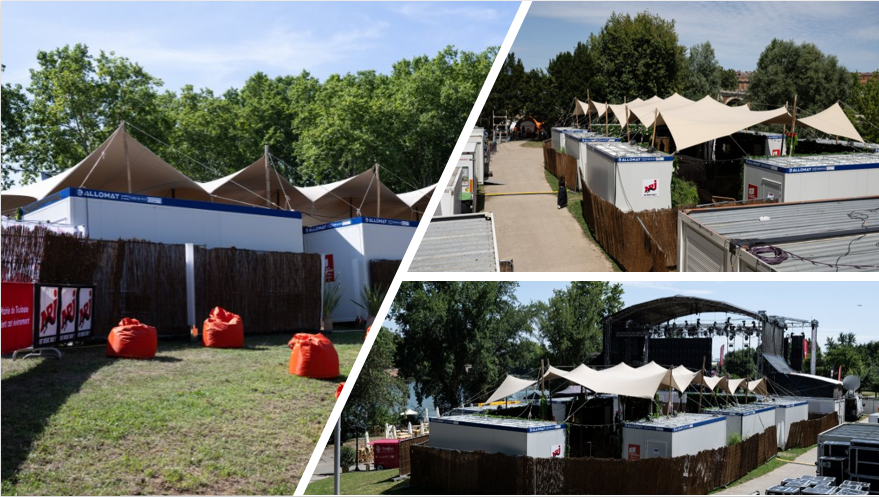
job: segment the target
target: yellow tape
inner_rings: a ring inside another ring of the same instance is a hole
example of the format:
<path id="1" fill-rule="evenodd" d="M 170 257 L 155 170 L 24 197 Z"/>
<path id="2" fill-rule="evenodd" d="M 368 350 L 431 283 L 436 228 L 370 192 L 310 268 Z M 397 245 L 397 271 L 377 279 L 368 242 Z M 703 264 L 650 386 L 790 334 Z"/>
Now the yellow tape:
<path id="1" fill-rule="evenodd" d="M 544 192 L 512 192 L 486 193 L 482 195 L 487 196 L 494 196 L 515 195 L 522 195 L 545 194 L 556 194 L 558 191 L 546 191 Z"/>

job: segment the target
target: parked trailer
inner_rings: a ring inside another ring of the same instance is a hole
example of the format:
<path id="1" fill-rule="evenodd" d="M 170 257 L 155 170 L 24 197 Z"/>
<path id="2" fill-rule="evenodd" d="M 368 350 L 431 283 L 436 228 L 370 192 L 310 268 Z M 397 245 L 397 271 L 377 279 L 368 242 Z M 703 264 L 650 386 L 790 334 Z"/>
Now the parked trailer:
<path id="1" fill-rule="evenodd" d="M 650 152 L 638 146 L 621 143 L 587 143 L 587 159 L 588 167 L 586 172 L 587 186 L 596 194 L 625 212 L 655 209 L 671 208 L 671 181 L 674 157 L 660 152 Z"/>
<path id="2" fill-rule="evenodd" d="M 617 143 L 621 141 L 620 138 L 608 137 L 584 130 L 577 129 L 565 131 L 564 134 L 566 147 L 565 148 L 565 153 L 577 159 L 578 169 L 578 177 L 575 189 L 579 190 L 581 179 L 587 177 L 588 162 L 587 145 L 590 143 Z"/>
<path id="3" fill-rule="evenodd" d="M 500 453 L 508 455 L 522 455 L 541 458 L 564 457 L 566 445 L 565 425 L 554 422 L 467 415 L 430 418 L 430 435 L 429 446 L 439 448 L 472 451 L 480 450 L 490 453 Z"/>
<path id="4" fill-rule="evenodd" d="M 88 238 L 105 240 L 136 239 L 169 244 L 192 243 L 210 248 L 236 247 L 243 249 L 269 251 L 303 252 L 302 217 L 300 212 L 168 198 L 77 188 L 67 188 L 23 208 L 25 221 L 54 223 L 74 226 L 83 226 Z"/>
<path id="5" fill-rule="evenodd" d="M 853 212 L 864 212 L 879 208 L 879 197 L 863 197 L 865 198 L 756 205 L 720 208 L 701 208 L 681 210 L 678 215 L 678 270 L 683 271 L 704 271 L 729 272 L 738 270 L 736 251 L 741 247 L 745 250 L 757 244 L 771 244 L 802 243 L 879 232 L 879 226 L 865 226 L 859 216 L 848 216 Z M 823 270 L 836 270 L 832 267 L 823 266 Z M 837 255 L 844 256 L 845 250 Z"/>
<path id="6" fill-rule="evenodd" d="M 796 422 L 808 420 L 809 416 L 808 401 L 801 399 L 786 398 L 780 397 L 775 399 L 765 400 L 752 405 L 770 405 L 775 407 L 775 425 L 777 429 L 778 441 L 778 447 L 781 449 L 786 447 L 786 442 L 788 438 L 791 424 Z"/>
<path id="7" fill-rule="evenodd" d="M 433 217 L 410 265 L 410 272 L 500 272 L 494 223 L 491 212 L 444 217 Z"/>
<path id="8" fill-rule="evenodd" d="M 701 451 L 719 448 L 726 446 L 726 416 L 707 414 L 680 414 L 671 417 L 665 416 L 653 420 L 624 423 L 623 428 L 623 459 L 636 460 L 660 457 L 675 457 L 683 455 L 694 455 Z"/>
<path id="9" fill-rule="evenodd" d="M 744 187 L 743 199 L 777 199 L 783 202 L 819 200 L 833 198 L 846 198 L 879 195 L 879 153 L 860 153 L 858 154 L 802 156 L 798 157 L 774 157 L 744 160 Z"/>
<path id="10" fill-rule="evenodd" d="M 742 440 L 746 440 L 752 436 L 761 434 L 768 428 L 776 425 L 776 406 L 772 406 L 751 404 L 718 408 L 704 409 L 703 412 L 726 416 L 727 438 L 732 435 L 738 435 Z"/>
<path id="11" fill-rule="evenodd" d="M 361 292 L 364 287 L 372 284 L 370 280 L 369 263 L 373 260 L 402 260 L 418 225 L 417 221 L 400 220 L 369 217 L 364 216 L 303 228 L 306 252 L 324 254 L 328 265 L 332 264 L 332 277 L 341 287 L 342 296 L 332 317 L 336 321 L 354 321 L 358 316 L 366 318 L 366 311 L 356 304 L 361 301 Z"/>

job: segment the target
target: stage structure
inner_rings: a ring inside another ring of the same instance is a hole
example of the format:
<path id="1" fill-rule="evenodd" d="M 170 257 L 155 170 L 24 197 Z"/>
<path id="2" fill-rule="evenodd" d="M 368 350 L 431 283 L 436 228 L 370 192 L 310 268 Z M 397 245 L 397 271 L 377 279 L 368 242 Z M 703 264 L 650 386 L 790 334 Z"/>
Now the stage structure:
<path id="1" fill-rule="evenodd" d="M 695 297 L 675 296 L 650 301 L 628 307 L 604 319 L 603 354 L 592 363 L 608 367 L 623 362 L 635 368 L 653 361 L 665 367 L 683 366 L 696 372 L 704 366 L 710 370 L 713 339 L 718 337 L 727 339 L 726 351 L 730 351 L 737 338 L 747 347 L 759 350 L 758 372 L 768 378 L 778 394 L 839 398 L 842 394 L 841 382 L 815 375 L 815 348 L 817 344 L 818 321 L 770 315 L 765 311 L 752 311 L 724 302 Z M 795 330 L 811 329 L 811 375 L 797 372 L 802 363 L 804 334 L 796 335 Z M 727 317 L 720 321 L 702 321 L 701 314 L 722 313 Z"/>

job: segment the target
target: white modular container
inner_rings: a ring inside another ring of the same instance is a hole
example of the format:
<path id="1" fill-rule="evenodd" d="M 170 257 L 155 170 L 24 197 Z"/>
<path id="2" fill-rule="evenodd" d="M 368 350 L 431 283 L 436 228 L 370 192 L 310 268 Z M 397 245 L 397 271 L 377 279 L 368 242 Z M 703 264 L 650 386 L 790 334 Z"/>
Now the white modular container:
<path id="1" fill-rule="evenodd" d="M 83 227 L 90 238 L 103 240 L 136 239 L 169 244 L 192 243 L 210 248 L 225 248 L 232 247 L 251 250 L 293 252 L 303 252 L 302 221 L 300 212 L 168 198 L 69 187 L 24 208 L 23 220 L 54 223 Z"/>
<path id="2" fill-rule="evenodd" d="M 569 406 L 576 398 L 574 397 L 560 397 L 556 398 L 553 398 L 550 402 L 553 418 L 556 422 L 563 423 L 566 419 Z"/>
<path id="3" fill-rule="evenodd" d="M 565 131 L 563 134 L 566 144 L 565 153 L 577 159 L 579 177 L 577 179 L 576 189 L 580 190 L 580 180 L 586 178 L 588 168 L 587 157 L 587 144 L 592 143 L 608 143 L 621 142 L 620 138 L 608 137 L 584 130 L 577 129 Z"/>
<path id="4" fill-rule="evenodd" d="M 702 208 L 682 210 L 678 215 L 678 270 L 683 272 L 700 271 L 726 272 L 740 270 L 736 252 L 758 244 L 780 245 L 785 244 L 799 245 L 814 243 L 820 247 L 836 244 L 839 238 L 865 234 L 863 221 L 849 214 L 856 211 L 865 212 L 879 208 L 879 197 L 866 197 L 858 199 L 833 200 L 719 208 Z M 761 262 L 766 268 L 760 270 L 781 270 L 798 271 L 809 270 L 836 271 L 834 266 L 808 264 L 808 268 L 794 263 L 798 258 L 789 257 L 787 263 L 772 265 Z M 873 244 L 856 253 L 849 254 L 851 264 L 879 265 L 879 248 Z M 831 264 L 847 252 L 831 247 L 829 252 L 822 254 L 791 248 L 787 249 L 795 254 L 812 259 L 823 257 Z M 840 271 L 863 270 L 847 266 L 839 266 Z M 844 258 L 839 264 L 848 264 Z"/>
<path id="5" fill-rule="evenodd" d="M 660 152 L 648 152 L 641 147 L 620 143 L 586 143 L 588 167 L 586 173 L 587 185 L 591 191 L 617 207 L 624 212 L 636 212 L 653 209 L 665 209 L 671 207 L 671 181 L 674 157 Z"/>
<path id="6" fill-rule="evenodd" d="M 768 428 L 776 425 L 776 407 L 772 405 L 745 404 L 747 405 L 733 406 L 722 408 L 705 409 L 703 412 L 711 413 L 726 416 L 727 437 L 736 433 L 744 440 L 763 432 Z"/>
<path id="7" fill-rule="evenodd" d="M 778 398 L 760 402 L 752 405 L 770 405 L 775 407 L 775 423 L 777 430 L 779 448 L 784 448 L 790 431 L 790 425 L 796 422 L 808 420 L 809 411 L 808 406 L 808 401 L 801 399 Z"/>
<path id="8" fill-rule="evenodd" d="M 485 129 L 480 127 L 474 127 L 468 140 L 468 143 L 473 143 L 477 145 L 475 152 L 475 173 L 479 183 L 483 183 L 488 178 L 489 174 L 490 151 L 487 142 Z"/>
<path id="9" fill-rule="evenodd" d="M 838 399 L 814 397 L 804 398 L 808 403 L 808 410 L 809 414 L 824 415 L 832 413 L 836 413 L 838 415 L 840 424 L 845 422 L 845 399 Z"/>
<path id="10" fill-rule="evenodd" d="M 879 413 L 873 413 L 868 416 L 868 423 L 873 424 L 879 424 Z"/>
<path id="11" fill-rule="evenodd" d="M 475 195 L 478 190 L 478 182 L 476 178 L 476 169 L 475 154 L 476 144 L 472 143 L 467 143 L 461 156 L 458 161 L 457 167 L 462 170 L 460 199 L 462 202 L 473 201 L 470 212 L 475 209 Z"/>
<path id="12" fill-rule="evenodd" d="M 457 215 L 462 213 L 462 203 L 461 199 L 462 185 L 462 179 L 464 172 L 464 168 L 456 166 L 448 185 L 441 193 L 441 198 L 434 216 L 448 216 Z"/>
<path id="13" fill-rule="evenodd" d="M 541 458 L 564 457 L 566 445 L 565 425 L 552 422 L 467 415 L 459 415 L 437 418 L 430 418 L 430 439 L 428 443 L 431 447 L 467 451 L 484 451 L 490 453 L 500 453 L 508 455 L 522 455 Z"/>
<path id="14" fill-rule="evenodd" d="M 681 414 L 671 417 L 664 416 L 654 420 L 624 423 L 623 428 L 623 459 L 636 460 L 660 457 L 675 457 L 685 455 L 694 455 L 701 451 L 719 448 L 726 446 L 726 430 L 725 417 L 706 414 Z"/>
<path id="15" fill-rule="evenodd" d="M 370 284 L 369 262 L 373 260 L 402 260 L 418 225 L 417 221 L 400 220 L 369 217 L 358 217 L 325 224 L 307 227 L 303 229 L 306 252 L 332 256 L 333 274 L 336 282 L 341 285 L 342 296 L 337 308 L 333 313 L 333 319 L 338 322 L 355 320 L 358 316 L 367 319 L 366 311 L 355 303 L 360 301 L 361 292 L 365 285 Z"/>
<path id="16" fill-rule="evenodd" d="M 879 195 L 879 154 L 871 153 L 861 153 L 842 155 L 822 155 L 798 157 L 774 157 L 755 159 L 745 159 L 743 189 L 743 199 L 777 199 L 782 202 L 805 201 L 859 197 L 871 195 Z"/>
<path id="17" fill-rule="evenodd" d="M 565 132 L 572 130 L 578 130 L 578 128 L 570 127 L 555 127 L 551 129 L 551 136 L 552 146 L 554 150 L 561 151 L 565 146 Z"/>
<path id="18" fill-rule="evenodd" d="M 472 168 L 473 192 L 476 193 L 478 185 L 484 183 L 484 150 L 481 142 L 468 141 L 465 145 L 463 156 L 472 158 L 473 164 Z"/>

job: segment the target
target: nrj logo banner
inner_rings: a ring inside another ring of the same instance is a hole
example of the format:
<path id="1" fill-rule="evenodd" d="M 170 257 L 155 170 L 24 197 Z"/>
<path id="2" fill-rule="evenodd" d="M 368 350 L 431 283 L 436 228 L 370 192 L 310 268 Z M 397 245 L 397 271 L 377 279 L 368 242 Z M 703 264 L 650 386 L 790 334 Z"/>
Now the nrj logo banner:
<path id="1" fill-rule="evenodd" d="M 642 182 L 642 197 L 659 197 L 658 184 L 658 180 L 654 179 L 643 179 Z"/>

